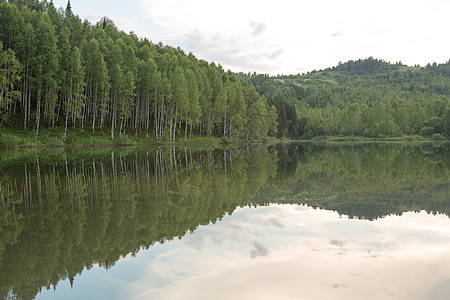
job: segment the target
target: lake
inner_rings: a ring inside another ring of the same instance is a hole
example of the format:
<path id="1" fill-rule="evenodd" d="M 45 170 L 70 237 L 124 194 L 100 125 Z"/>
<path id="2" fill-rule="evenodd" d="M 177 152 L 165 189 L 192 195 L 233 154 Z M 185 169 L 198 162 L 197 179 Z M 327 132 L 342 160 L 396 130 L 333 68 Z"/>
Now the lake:
<path id="1" fill-rule="evenodd" d="M 450 143 L 396 143 L 295 143 L 225 147 L 69 148 L 0 151 L 0 297 L 4 299 L 395 299 L 446 299 L 450 291 L 450 163 Z"/>

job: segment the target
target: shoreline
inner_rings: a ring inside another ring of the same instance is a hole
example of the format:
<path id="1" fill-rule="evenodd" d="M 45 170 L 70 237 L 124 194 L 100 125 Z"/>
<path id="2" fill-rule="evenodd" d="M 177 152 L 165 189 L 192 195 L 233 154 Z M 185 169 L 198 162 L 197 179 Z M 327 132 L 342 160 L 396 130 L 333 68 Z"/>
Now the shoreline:
<path id="1" fill-rule="evenodd" d="M 147 146 L 156 147 L 178 147 L 183 146 L 187 147 L 198 146 L 220 146 L 218 145 L 226 146 L 252 144 L 265 144 L 288 143 L 334 143 L 332 142 L 341 143 L 429 143 L 431 142 L 446 143 L 450 142 L 449 139 L 440 140 L 428 139 L 425 138 L 421 139 L 403 139 L 399 138 L 387 139 L 380 139 L 376 138 L 372 139 L 344 139 L 346 138 L 336 139 L 331 138 L 329 139 L 292 139 L 282 140 L 238 141 L 221 142 L 205 141 L 181 142 L 169 143 L 165 142 L 161 143 L 156 143 L 152 142 L 148 143 L 120 143 L 116 144 L 112 143 L 87 144 L 39 145 L 0 145 L 0 150 L 23 149 L 63 148 L 97 148 L 120 147 L 143 147 Z"/>

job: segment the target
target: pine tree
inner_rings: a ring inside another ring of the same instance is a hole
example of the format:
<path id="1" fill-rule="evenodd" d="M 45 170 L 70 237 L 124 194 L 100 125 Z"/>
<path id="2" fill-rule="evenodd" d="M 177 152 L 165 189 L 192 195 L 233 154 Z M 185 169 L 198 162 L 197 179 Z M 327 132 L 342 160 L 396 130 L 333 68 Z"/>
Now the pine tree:
<path id="1" fill-rule="evenodd" d="M 70 0 L 68 0 L 65 12 L 67 17 L 67 15 L 70 15 L 72 14 L 72 10 Z"/>

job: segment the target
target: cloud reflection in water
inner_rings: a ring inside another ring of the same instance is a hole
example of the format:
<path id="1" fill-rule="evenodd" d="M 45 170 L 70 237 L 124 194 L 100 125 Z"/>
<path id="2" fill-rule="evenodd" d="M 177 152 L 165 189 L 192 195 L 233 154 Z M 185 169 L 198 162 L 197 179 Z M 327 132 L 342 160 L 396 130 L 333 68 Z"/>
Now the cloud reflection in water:
<path id="1" fill-rule="evenodd" d="M 213 225 L 199 227 L 193 234 L 185 236 L 182 240 L 170 242 L 166 250 L 150 260 L 143 260 L 146 270 L 141 280 L 133 283 L 130 290 L 135 299 L 231 299 L 383 299 L 422 299 L 434 295 L 444 295 L 448 290 L 446 283 L 450 277 L 450 241 L 450 219 L 442 214 L 436 216 L 425 213 L 407 213 L 402 216 L 390 216 L 374 221 L 348 219 L 330 211 L 318 210 L 303 206 L 285 205 L 272 205 L 267 207 L 237 209 L 234 214 Z"/>

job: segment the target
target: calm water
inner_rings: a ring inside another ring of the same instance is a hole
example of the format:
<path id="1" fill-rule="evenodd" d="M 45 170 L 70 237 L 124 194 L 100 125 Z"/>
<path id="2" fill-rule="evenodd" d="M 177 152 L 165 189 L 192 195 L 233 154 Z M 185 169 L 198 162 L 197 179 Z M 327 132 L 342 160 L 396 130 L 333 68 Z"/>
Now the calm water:
<path id="1" fill-rule="evenodd" d="M 29 150 L 0 151 L 0 297 L 24 299 L 343 299 L 446 299 L 450 292 L 450 149 L 449 143 L 314 144 L 307 143 L 221 149 L 149 148 Z"/>

